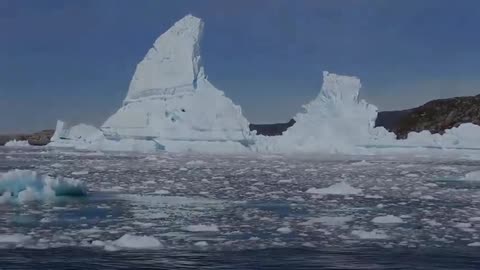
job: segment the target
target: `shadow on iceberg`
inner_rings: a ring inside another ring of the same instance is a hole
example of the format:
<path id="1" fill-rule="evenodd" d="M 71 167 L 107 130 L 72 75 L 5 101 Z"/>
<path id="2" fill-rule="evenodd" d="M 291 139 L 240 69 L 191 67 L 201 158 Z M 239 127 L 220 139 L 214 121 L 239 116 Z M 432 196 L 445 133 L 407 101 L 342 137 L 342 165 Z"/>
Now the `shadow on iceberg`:
<path id="1" fill-rule="evenodd" d="M 41 175 L 36 172 L 28 170 L 12 170 L 0 176 L 0 203 L 14 202 L 23 203 L 33 201 L 40 201 L 53 200 L 60 197 L 79 197 L 87 195 L 87 189 L 82 181 L 63 177 L 55 178 L 45 175 Z"/>

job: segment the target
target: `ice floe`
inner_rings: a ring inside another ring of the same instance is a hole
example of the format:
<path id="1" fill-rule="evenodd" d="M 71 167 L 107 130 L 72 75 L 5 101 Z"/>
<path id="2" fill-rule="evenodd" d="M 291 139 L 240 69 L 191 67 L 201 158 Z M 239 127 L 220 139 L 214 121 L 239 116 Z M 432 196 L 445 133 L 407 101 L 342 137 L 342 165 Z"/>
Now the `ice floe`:
<path id="1" fill-rule="evenodd" d="M 13 170 L 0 175 L 0 195 L 1 193 L 0 202 L 17 202 L 21 203 L 38 200 L 49 200 L 63 196 L 85 196 L 87 192 L 86 186 L 80 180 L 58 177 L 59 178 L 54 178 L 47 175 L 41 175 L 34 171 L 26 170 Z"/>
<path id="2" fill-rule="evenodd" d="M 311 188 L 306 191 L 306 192 L 311 194 L 326 195 L 357 195 L 363 192 L 361 191 L 363 190 L 356 188 L 352 187 L 352 186 L 345 182 L 341 182 L 330 186 L 326 188 Z"/>

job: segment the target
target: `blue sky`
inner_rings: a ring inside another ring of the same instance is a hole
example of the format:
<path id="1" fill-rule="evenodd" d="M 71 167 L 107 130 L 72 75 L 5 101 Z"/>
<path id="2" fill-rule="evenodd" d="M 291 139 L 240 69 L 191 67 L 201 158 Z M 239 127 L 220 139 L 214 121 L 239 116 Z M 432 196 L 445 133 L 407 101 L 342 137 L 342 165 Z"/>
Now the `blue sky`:
<path id="1" fill-rule="evenodd" d="M 205 20 L 205 33 L 202 45 L 203 62 L 210 81 L 242 108 L 247 119 L 256 123 L 287 121 L 307 102 L 318 94 L 322 80 L 321 71 L 326 70 L 334 73 L 359 76 L 363 82 L 362 97 L 384 110 L 406 108 L 419 105 L 433 98 L 480 94 L 480 36 L 477 29 L 480 24 L 480 1 L 409 0 L 385 1 L 339 0 L 303 1 L 263 0 L 219 1 L 95 0 L 70 1 L 58 0 L 0 0 L 0 132 L 34 131 L 44 128 L 53 128 L 56 119 L 63 119 L 74 123 L 83 122 L 99 125 L 120 106 L 137 63 L 141 60 L 155 39 L 177 20 L 190 13 Z"/>

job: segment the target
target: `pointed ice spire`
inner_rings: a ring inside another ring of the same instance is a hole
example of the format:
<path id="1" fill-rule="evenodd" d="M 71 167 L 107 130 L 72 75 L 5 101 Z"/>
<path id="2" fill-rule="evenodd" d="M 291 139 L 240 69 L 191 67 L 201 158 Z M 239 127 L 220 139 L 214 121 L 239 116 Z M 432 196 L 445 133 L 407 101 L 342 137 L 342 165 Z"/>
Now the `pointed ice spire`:
<path id="1" fill-rule="evenodd" d="M 131 82 L 125 103 L 140 98 L 155 96 L 160 96 L 174 92 L 189 91 L 193 91 L 201 68 L 200 53 L 200 47 L 199 45 L 203 30 L 204 22 L 200 19 L 191 15 L 187 15 L 182 19 L 178 21 L 168 30 L 157 39 L 142 61 L 138 64 L 134 75 Z"/>

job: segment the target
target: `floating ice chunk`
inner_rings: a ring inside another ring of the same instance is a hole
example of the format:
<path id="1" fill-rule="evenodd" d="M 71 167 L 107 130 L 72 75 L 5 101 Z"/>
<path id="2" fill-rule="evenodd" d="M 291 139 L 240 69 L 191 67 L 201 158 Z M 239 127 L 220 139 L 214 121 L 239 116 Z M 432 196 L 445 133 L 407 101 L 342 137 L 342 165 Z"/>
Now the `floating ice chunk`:
<path id="1" fill-rule="evenodd" d="M 463 179 L 462 177 L 462 180 L 473 181 L 480 181 L 480 171 L 474 171 L 467 173 Z"/>
<path id="2" fill-rule="evenodd" d="M 480 242 L 474 242 L 467 245 L 470 247 L 480 247 Z"/>
<path id="3" fill-rule="evenodd" d="M 101 233 L 102 231 L 102 230 L 96 227 L 88 229 L 85 229 L 78 231 L 78 233 L 87 235 Z"/>
<path id="4" fill-rule="evenodd" d="M 32 240 L 33 239 L 29 236 L 22 234 L 0 234 L 0 246 L 9 245 L 15 245 L 15 246 L 23 244 Z"/>
<path id="5" fill-rule="evenodd" d="M 205 161 L 199 160 L 193 160 L 188 162 L 187 161 L 186 165 L 191 166 L 196 166 L 205 165 L 206 163 Z"/>
<path id="6" fill-rule="evenodd" d="M 22 203 L 30 201 L 50 199 L 60 196 L 84 196 L 87 192 L 85 185 L 81 181 L 67 178 L 54 178 L 44 175 L 40 175 L 33 171 L 25 170 L 12 170 L 0 176 L 0 195 L 1 193 L 0 202 L 18 202 Z"/>
<path id="7" fill-rule="evenodd" d="M 155 194 L 162 195 L 166 195 L 170 194 L 170 191 L 166 190 L 157 190 L 153 193 Z"/>
<path id="8" fill-rule="evenodd" d="M 186 227 L 185 228 L 186 231 L 193 232 L 218 232 L 219 230 L 219 228 L 215 225 L 203 225 L 199 224 L 201 225 L 190 225 Z"/>
<path id="9" fill-rule="evenodd" d="M 469 221 L 472 222 L 480 222 L 480 217 L 473 217 L 469 218 Z"/>
<path id="10" fill-rule="evenodd" d="M 458 169 L 454 167 L 450 166 L 437 166 L 436 169 L 439 170 L 449 171 L 454 172 L 458 172 Z"/>
<path id="11" fill-rule="evenodd" d="M 92 246 L 99 247 L 103 247 L 105 246 L 105 242 L 103 241 L 98 240 L 94 240 L 93 242 L 92 240 Z"/>
<path id="12" fill-rule="evenodd" d="M 31 145 L 27 142 L 29 141 L 25 141 L 19 140 L 21 141 L 13 140 L 11 141 L 9 141 L 6 143 L 5 144 L 6 147 L 28 147 Z"/>
<path id="13" fill-rule="evenodd" d="M 277 231 L 278 232 L 282 234 L 290 234 L 292 231 L 292 229 L 288 227 L 281 227 L 283 228 L 278 228 Z"/>
<path id="14" fill-rule="evenodd" d="M 331 226 L 342 226 L 349 222 L 353 220 L 353 216 L 337 217 L 323 216 L 325 217 L 315 218 L 310 219 L 307 221 L 299 224 L 302 225 L 310 226 L 316 223 L 320 223 L 324 225 Z"/>
<path id="15" fill-rule="evenodd" d="M 89 171 L 79 171 L 75 172 L 72 172 L 72 175 L 79 176 L 84 175 L 88 175 L 89 173 Z"/>
<path id="16" fill-rule="evenodd" d="M 438 227 L 436 226 L 441 226 L 442 224 L 434 220 L 428 219 L 422 219 L 422 221 L 423 221 L 429 225 L 431 226 Z"/>
<path id="17" fill-rule="evenodd" d="M 361 239 L 370 240 L 374 240 L 387 239 L 389 238 L 387 234 L 382 230 L 365 231 L 363 230 L 354 230 L 351 234 Z"/>
<path id="18" fill-rule="evenodd" d="M 462 229 L 468 228 L 472 227 L 471 223 L 457 223 L 453 226 L 460 229 Z"/>
<path id="19" fill-rule="evenodd" d="M 345 182 L 341 182 L 326 188 L 311 188 L 306 191 L 306 192 L 311 194 L 328 195 L 356 195 L 362 193 L 362 190 L 360 189 L 355 188 L 349 185 L 349 184 Z"/>
<path id="20" fill-rule="evenodd" d="M 138 236 L 129 234 L 125 234 L 120 238 L 104 246 L 107 251 L 112 251 L 124 249 L 158 249 L 164 247 L 162 243 L 156 238 L 151 236 Z"/>
<path id="21" fill-rule="evenodd" d="M 381 199 L 384 197 L 380 195 L 365 195 L 364 197 L 367 199 Z"/>
<path id="22" fill-rule="evenodd" d="M 208 245 L 209 244 L 205 241 L 200 241 L 198 242 L 197 243 L 196 241 L 195 246 L 200 247 L 207 247 Z"/>
<path id="23" fill-rule="evenodd" d="M 367 160 L 363 160 L 361 161 L 352 163 L 351 165 L 354 166 L 369 166 L 374 164 L 366 161 Z"/>
<path id="24" fill-rule="evenodd" d="M 373 223 L 380 224 L 394 224 L 403 223 L 403 220 L 400 218 L 393 215 L 385 215 L 387 216 L 382 216 L 376 217 L 373 219 L 372 220 Z"/>
<path id="25" fill-rule="evenodd" d="M 435 197 L 434 197 L 430 195 L 424 195 L 420 197 L 420 199 L 427 200 L 435 200 Z"/>
<path id="26" fill-rule="evenodd" d="M 281 180 L 280 180 L 276 183 L 283 184 L 288 184 L 293 182 L 293 179 L 283 179 Z"/>

